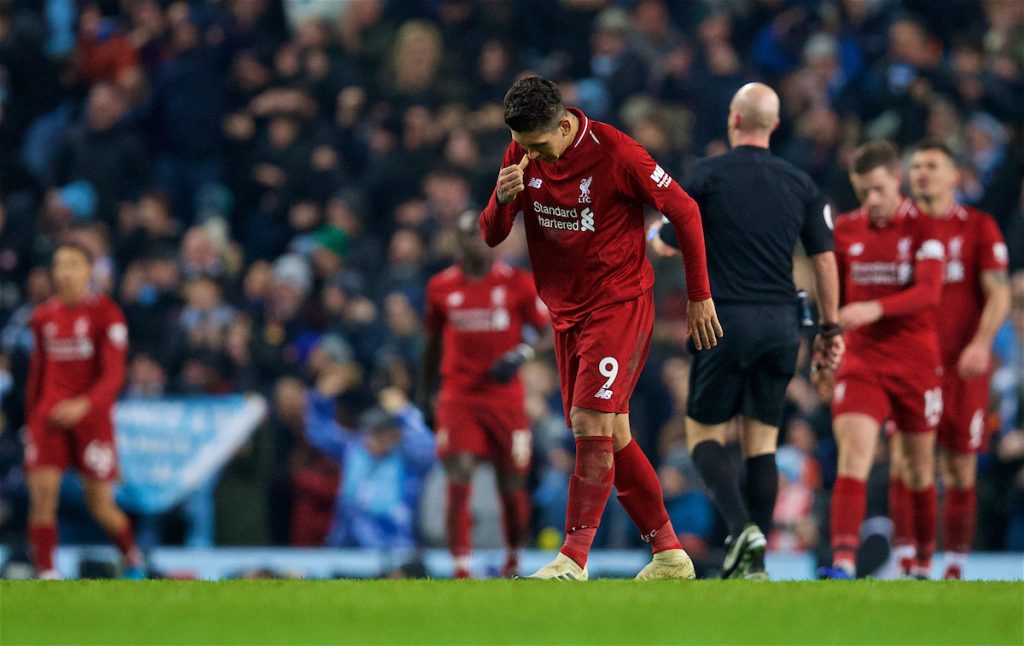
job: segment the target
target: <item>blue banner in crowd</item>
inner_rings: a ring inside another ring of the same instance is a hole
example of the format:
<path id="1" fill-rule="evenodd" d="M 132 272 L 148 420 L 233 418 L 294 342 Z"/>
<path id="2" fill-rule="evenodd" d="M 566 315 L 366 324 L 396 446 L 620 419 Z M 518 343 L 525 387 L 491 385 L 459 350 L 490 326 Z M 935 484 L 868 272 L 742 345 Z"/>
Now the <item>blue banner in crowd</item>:
<path id="1" fill-rule="evenodd" d="M 143 399 L 121 401 L 116 405 L 115 418 L 121 473 L 121 485 L 117 500 L 133 511 L 147 513 L 161 513 L 171 508 L 209 479 L 229 460 L 263 420 L 267 409 L 264 399 L 258 396 L 232 395 L 228 396 L 149 400 Z"/>

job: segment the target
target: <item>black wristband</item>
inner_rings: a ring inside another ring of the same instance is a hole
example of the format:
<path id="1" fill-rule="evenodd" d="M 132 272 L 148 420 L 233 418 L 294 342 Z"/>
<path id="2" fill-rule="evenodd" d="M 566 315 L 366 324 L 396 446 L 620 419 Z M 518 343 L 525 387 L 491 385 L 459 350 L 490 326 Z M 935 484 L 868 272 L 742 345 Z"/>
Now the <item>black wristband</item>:
<path id="1" fill-rule="evenodd" d="M 837 324 L 822 324 L 820 326 L 819 335 L 823 338 L 832 338 L 841 335 L 841 327 Z"/>

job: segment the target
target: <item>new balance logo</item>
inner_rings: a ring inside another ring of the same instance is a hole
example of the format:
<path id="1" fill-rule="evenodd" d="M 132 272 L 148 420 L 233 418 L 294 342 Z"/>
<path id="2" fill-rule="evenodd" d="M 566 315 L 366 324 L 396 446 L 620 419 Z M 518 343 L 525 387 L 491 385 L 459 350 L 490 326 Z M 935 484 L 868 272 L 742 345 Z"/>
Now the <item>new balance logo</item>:
<path id="1" fill-rule="evenodd" d="M 536 177 L 529 180 L 528 185 L 532 188 L 539 189 L 542 185 L 542 179 Z"/>
<path id="2" fill-rule="evenodd" d="M 613 391 L 609 390 L 605 388 L 601 388 L 595 395 L 595 398 L 606 400 L 610 400 L 613 395 Z"/>
<path id="3" fill-rule="evenodd" d="M 655 182 L 657 186 L 663 188 L 667 187 L 671 184 L 672 180 L 671 176 L 659 165 L 656 166 L 650 177 Z"/>

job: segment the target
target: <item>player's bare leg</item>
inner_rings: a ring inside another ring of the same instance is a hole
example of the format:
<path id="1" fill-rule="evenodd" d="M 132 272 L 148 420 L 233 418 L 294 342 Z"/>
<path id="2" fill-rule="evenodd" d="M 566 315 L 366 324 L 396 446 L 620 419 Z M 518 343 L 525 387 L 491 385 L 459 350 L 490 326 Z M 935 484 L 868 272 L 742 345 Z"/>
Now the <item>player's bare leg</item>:
<path id="1" fill-rule="evenodd" d="M 616 414 L 613 426 L 613 444 L 615 467 L 615 484 L 619 500 L 639 530 L 643 540 L 651 545 L 652 561 L 644 567 L 635 578 L 639 580 L 681 578 L 694 579 L 695 574 L 692 562 L 679 542 L 664 504 L 664 497 L 657 473 L 640 447 L 632 438 L 628 414 Z"/>
<path id="2" fill-rule="evenodd" d="M 973 542 L 977 517 L 975 488 L 977 465 L 977 457 L 974 452 L 962 453 L 941 449 L 940 454 L 940 467 L 945 485 L 946 499 L 944 514 L 944 524 L 946 547 L 946 566 L 944 579 L 961 579 L 963 575 L 963 567 Z"/>
<path id="3" fill-rule="evenodd" d="M 45 579 L 53 579 L 60 578 L 54 562 L 56 548 L 58 543 L 57 514 L 62 473 L 60 469 L 49 467 L 39 467 L 28 470 L 26 478 L 29 497 L 29 536 L 33 560 L 37 577 Z"/>
<path id="4" fill-rule="evenodd" d="M 900 433 L 894 433 L 889 440 L 889 482 L 888 505 L 889 516 L 893 524 L 892 544 L 894 557 L 898 565 L 900 576 L 911 577 L 915 555 L 911 494 L 908 485 L 907 465 Z"/>
<path id="5" fill-rule="evenodd" d="M 724 446 L 727 424 L 705 425 L 687 416 L 686 423 L 687 444 L 695 465 L 728 527 L 730 533 L 728 548 L 723 566 L 723 578 L 746 577 L 749 573 L 753 579 L 763 578 L 763 555 L 767 543 L 762 530 L 753 522 L 739 489 L 739 483 Z"/>
<path id="6" fill-rule="evenodd" d="M 472 525 L 470 503 L 472 476 L 476 468 L 476 458 L 467 452 L 449 456 L 443 463 L 447 477 L 446 498 L 446 522 L 448 546 L 453 560 L 453 579 L 470 579 L 471 532 Z"/>
<path id="7" fill-rule="evenodd" d="M 142 554 L 136 545 L 130 521 L 127 516 L 117 505 L 114 499 L 112 482 L 90 478 L 82 478 L 86 502 L 89 512 L 104 530 L 121 553 L 126 576 L 133 578 L 141 578 L 143 565 Z"/>
<path id="8" fill-rule="evenodd" d="M 615 414 L 596 411 L 572 406 L 570 413 L 573 433 L 576 439 L 576 456 L 574 472 L 570 477 L 569 492 L 566 519 L 566 540 L 556 559 L 533 574 L 530 578 L 570 580 L 585 580 L 589 577 L 586 561 L 614 482 L 613 431 Z"/>
<path id="9" fill-rule="evenodd" d="M 502 501 L 504 526 L 506 543 L 508 551 L 501 575 L 507 578 L 518 576 L 519 558 L 519 551 L 522 547 L 529 528 L 530 516 L 530 508 L 529 495 L 527 491 L 527 474 L 519 471 L 498 470 L 497 475 L 498 486 Z"/>
<path id="10" fill-rule="evenodd" d="M 916 578 L 929 578 L 931 570 L 931 562 L 935 547 L 937 529 L 936 524 L 937 507 L 936 492 L 934 483 L 935 471 L 935 432 L 927 433 L 901 433 L 901 441 L 907 466 L 906 470 L 912 505 L 912 514 L 916 554 L 912 575 Z"/>
<path id="11" fill-rule="evenodd" d="M 834 433 L 838 448 L 838 476 L 831 499 L 831 543 L 833 559 L 832 567 L 822 569 L 819 574 L 824 578 L 854 578 L 856 567 L 856 553 L 859 546 L 860 528 L 866 508 L 866 483 L 874 458 L 879 424 L 873 417 L 859 413 L 843 413 L 834 420 Z"/>

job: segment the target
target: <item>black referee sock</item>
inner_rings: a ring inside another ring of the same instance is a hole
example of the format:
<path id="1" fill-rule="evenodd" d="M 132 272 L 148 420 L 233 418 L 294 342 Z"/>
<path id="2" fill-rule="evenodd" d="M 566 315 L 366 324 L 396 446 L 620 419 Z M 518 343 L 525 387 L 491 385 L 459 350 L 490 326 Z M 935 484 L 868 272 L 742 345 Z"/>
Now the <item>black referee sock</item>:
<path id="1" fill-rule="evenodd" d="M 750 517 L 742 498 L 737 479 L 724 446 L 714 440 L 706 440 L 696 445 L 690 454 L 695 465 L 725 521 L 732 536 L 738 536 L 750 521 Z"/>
<path id="2" fill-rule="evenodd" d="M 746 503 L 753 521 L 762 531 L 766 535 L 771 531 L 773 514 L 777 496 L 778 486 L 778 473 L 774 452 L 746 459 L 746 476 L 744 490 Z"/>

